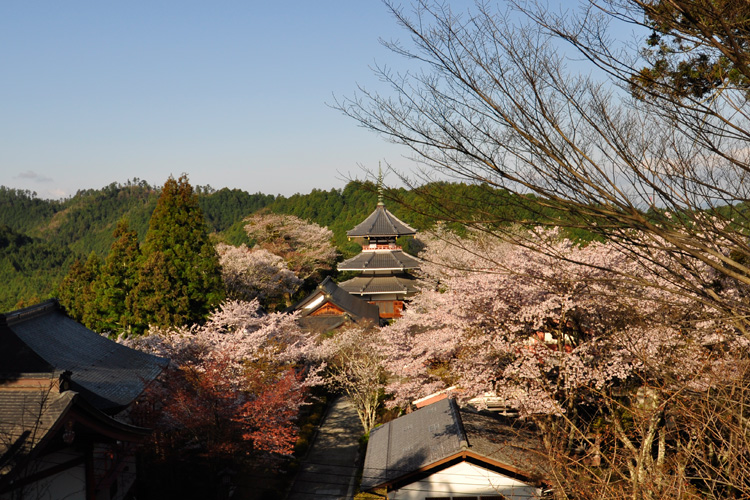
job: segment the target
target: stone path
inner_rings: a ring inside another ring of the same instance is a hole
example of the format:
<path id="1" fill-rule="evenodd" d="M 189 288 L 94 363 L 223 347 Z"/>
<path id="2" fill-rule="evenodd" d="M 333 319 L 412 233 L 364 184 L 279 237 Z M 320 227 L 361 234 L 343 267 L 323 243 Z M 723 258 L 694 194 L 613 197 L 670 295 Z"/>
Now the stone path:
<path id="1" fill-rule="evenodd" d="M 358 463 L 358 442 L 363 430 L 355 409 L 347 398 L 339 397 L 332 404 L 309 451 L 304 459 L 286 500 L 350 500 L 353 494 Z"/>

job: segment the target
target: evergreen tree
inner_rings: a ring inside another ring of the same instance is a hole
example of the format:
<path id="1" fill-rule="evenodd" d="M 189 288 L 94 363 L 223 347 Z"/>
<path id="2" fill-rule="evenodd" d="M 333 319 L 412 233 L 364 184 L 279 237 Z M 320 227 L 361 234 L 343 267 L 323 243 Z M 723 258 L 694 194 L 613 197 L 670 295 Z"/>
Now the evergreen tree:
<path id="1" fill-rule="evenodd" d="M 150 324 L 163 327 L 176 326 L 203 321 L 213 307 L 220 303 L 224 295 L 219 259 L 209 239 L 204 217 L 198 203 L 198 199 L 185 175 L 176 180 L 170 177 L 164 185 L 155 210 L 151 218 L 147 235 L 142 248 L 142 256 L 136 285 L 128 303 L 132 308 L 137 331 L 142 331 Z"/>
<path id="2" fill-rule="evenodd" d="M 76 260 L 58 288 L 58 297 L 60 302 L 65 308 L 68 315 L 75 320 L 80 321 L 88 326 L 93 318 L 92 305 L 94 301 L 93 283 L 99 278 L 101 262 L 96 253 L 92 252 L 85 263 Z"/>
<path id="3" fill-rule="evenodd" d="M 140 252 L 137 232 L 130 229 L 127 219 L 120 219 L 113 234 L 114 241 L 111 246 L 98 280 L 94 284 L 94 292 L 95 302 L 94 306 L 95 316 L 92 321 L 92 327 L 98 331 L 119 331 L 126 330 L 132 323 L 132 316 L 128 303 L 128 299 L 136 282 Z"/>

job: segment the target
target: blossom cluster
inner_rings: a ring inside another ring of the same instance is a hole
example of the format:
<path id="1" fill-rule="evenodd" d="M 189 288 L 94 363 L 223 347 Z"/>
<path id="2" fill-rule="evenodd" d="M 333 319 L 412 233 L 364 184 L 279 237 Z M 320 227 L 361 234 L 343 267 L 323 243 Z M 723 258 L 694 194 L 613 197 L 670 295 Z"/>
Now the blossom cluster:
<path id="1" fill-rule="evenodd" d="M 726 365 L 736 351 L 747 347 L 747 340 L 732 329 L 723 310 L 681 289 L 673 274 L 664 278 L 656 267 L 613 244 L 594 242 L 581 246 L 561 237 L 556 231 L 537 230 L 535 237 L 543 241 L 545 252 L 532 251 L 526 247 L 475 234 L 463 239 L 444 233 L 430 239 L 422 256 L 422 292 L 414 298 L 402 318 L 384 329 L 381 349 L 393 381 L 387 389 L 396 396 L 392 404 L 402 404 L 453 385 L 460 387 L 460 397 L 468 399 L 484 394 L 492 394 L 523 414 L 562 413 L 566 401 L 632 384 L 661 383 L 668 377 L 671 383 L 699 383 L 700 376 L 712 373 L 714 364 Z M 683 280 L 706 279 L 713 267 L 693 262 Z M 728 296 L 738 295 L 738 284 L 725 283 L 714 292 Z M 655 257 L 669 265 L 667 254 Z"/>

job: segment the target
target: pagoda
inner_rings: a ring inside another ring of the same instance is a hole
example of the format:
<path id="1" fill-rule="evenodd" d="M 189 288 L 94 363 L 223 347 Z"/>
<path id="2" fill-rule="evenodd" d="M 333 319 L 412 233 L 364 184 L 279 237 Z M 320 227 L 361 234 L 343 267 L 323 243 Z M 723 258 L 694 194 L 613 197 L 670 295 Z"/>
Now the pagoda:
<path id="1" fill-rule="evenodd" d="M 400 317 L 406 298 L 416 293 L 415 278 L 409 274 L 409 270 L 418 269 L 420 265 L 419 260 L 405 253 L 396 243 L 396 239 L 401 236 L 413 236 L 417 230 L 400 220 L 385 208 L 380 184 L 377 208 L 362 222 L 346 233 L 348 237 L 362 239 L 362 252 L 356 256 L 338 264 L 338 271 L 353 271 L 361 273 L 354 278 L 337 285 L 348 292 L 378 306 L 381 319 L 390 319 Z"/>

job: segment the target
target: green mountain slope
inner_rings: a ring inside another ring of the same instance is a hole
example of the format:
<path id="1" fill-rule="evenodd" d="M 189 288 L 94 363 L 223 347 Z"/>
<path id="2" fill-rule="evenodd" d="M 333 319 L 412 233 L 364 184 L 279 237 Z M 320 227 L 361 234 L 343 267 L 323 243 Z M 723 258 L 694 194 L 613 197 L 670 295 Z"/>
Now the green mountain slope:
<path id="1" fill-rule="evenodd" d="M 0 290 L 0 310 L 7 311 L 20 305 L 51 296 L 58 285 L 76 259 L 85 260 L 92 251 L 103 260 L 113 241 L 112 234 L 119 220 L 125 217 L 142 242 L 159 195 L 159 189 L 137 179 L 121 184 L 113 183 L 100 189 L 83 190 L 64 200 L 41 200 L 34 193 L 0 186 L 0 278 L 5 285 Z M 346 232 L 367 217 L 376 207 L 378 196 L 374 183 L 351 181 L 343 189 L 313 190 L 307 194 L 296 194 L 288 197 L 248 193 L 239 189 L 196 187 L 201 208 L 214 239 L 234 244 L 250 243 L 244 231 L 243 218 L 259 210 L 295 215 L 332 229 L 336 243 L 344 257 L 350 257 L 361 249 L 357 243 L 347 241 Z M 435 217 L 460 221 L 463 213 L 476 212 L 475 208 L 480 207 L 490 221 L 538 220 L 543 215 L 534 199 L 512 196 L 491 188 L 461 184 L 436 183 L 413 190 L 389 190 L 386 194 L 386 206 L 394 214 L 420 231 L 432 226 Z"/>

